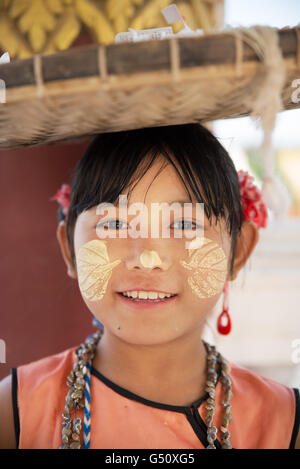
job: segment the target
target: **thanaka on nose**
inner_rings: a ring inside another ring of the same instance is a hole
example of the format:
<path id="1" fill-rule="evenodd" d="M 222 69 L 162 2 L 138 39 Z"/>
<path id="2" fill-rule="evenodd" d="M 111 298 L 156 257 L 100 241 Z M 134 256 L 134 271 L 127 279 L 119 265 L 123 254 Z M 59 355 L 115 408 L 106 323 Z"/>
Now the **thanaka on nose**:
<path id="1" fill-rule="evenodd" d="M 153 268 L 159 266 L 161 266 L 162 262 L 159 255 L 156 251 L 152 250 L 144 250 L 140 256 L 140 261 L 144 268 Z"/>

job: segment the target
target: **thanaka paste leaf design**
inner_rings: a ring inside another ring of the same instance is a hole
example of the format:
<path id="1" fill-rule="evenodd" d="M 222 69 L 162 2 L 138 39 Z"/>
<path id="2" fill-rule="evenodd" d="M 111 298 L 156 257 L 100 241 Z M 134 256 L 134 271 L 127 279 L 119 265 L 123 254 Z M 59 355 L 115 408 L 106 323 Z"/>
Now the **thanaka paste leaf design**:
<path id="1" fill-rule="evenodd" d="M 203 238 L 203 243 L 201 247 L 193 252 L 189 251 L 190 257 L 190 262 L 180 261 L 180 264 L 185 268 L 192 271 L 192 275 L 188 277 L 188 282 L 194 293 L 198 295 L 201 298 L 207 298 L 215 295 L 222 290 L 227 274 L 227 261 L 226 256 L 222 248 L 215 242 L 207 238 Z"/>
<path id="2" fill-rule="evenodd" d="M 79 248 L 77 264 L 79 287 L 83 296 L 91 301 L 98 301 L 102 299 L 107 289 L 108 282 L 112 273 L 112 269 L 120 263 L 120 259 L 110 262 L 105 242 L 101 240 L 92 240 Z"/>

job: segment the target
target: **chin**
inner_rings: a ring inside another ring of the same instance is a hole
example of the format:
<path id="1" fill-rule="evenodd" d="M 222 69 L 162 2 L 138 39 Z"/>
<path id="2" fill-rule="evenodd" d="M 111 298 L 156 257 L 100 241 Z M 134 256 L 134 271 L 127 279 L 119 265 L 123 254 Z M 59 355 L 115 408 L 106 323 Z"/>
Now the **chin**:
<path id="1" fill-rule="evenodd" d="M 169 343 L 180 338 L 185 333 L 182 331 L 173 329 L 175 328 L 171 326 L 167 329 L 160 326 L 154 327 L 149 332 L 149 328 L 137 327 L 133 327 L 118 325 L 120 326 L 109 327 L 105 327 L 106 331 L 115 336 L 122 341 L 132 345 L 141 346 L 157 346 Z"/>

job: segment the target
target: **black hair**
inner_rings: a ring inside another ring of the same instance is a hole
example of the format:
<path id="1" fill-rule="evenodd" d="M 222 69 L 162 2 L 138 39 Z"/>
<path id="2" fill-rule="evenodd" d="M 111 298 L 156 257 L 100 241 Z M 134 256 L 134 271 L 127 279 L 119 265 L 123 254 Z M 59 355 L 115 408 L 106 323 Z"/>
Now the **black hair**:
<path id="1" fill-rule="evenodd" d="M 134 182 L 138 182 L 159 156 L 163 156 L 167 162 L 171 163 L 179 175 L 190 197 L 194 196 L 198 202 L 203 203 L 206 216 L 211 221 L 214 214 L 216 223 L 220 217 L 225 219 L 227 230 L 232 239 L 231 246 L 230 272 L 233 272 L 234 260 L 236 249 L 237 237 L 240 232 L 243 219 L 243 213 L 241 203 L 238 175 L 232 160 L 224 148 L 208 129 L 199 124 L 191 124 L 146 128 L 118 132 L 98 134 L 91 143 L 82 157 L 77 163 L 73 173 L 70 204 L 66 222 L 67 236 L 71 258 L 76 270 L 76 266 L 73 239 L 76 220 L 79 214 L 103 202 L 115 203 L 124 190 L 128 189 L 128 198 L 134 187 Z"/>

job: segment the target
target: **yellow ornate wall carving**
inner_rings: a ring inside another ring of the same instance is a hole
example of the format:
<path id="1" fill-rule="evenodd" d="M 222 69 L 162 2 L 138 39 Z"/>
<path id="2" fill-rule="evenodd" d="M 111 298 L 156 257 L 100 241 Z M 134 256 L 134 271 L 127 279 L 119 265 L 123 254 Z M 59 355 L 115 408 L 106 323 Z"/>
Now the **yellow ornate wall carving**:
<path id="1" fill-rule="evenodd" d="M 38 53 L 48 54 L 69 48 L 83 30 L 87 30 L 94 42 L 108 44 L 113 42 L 116 32 L 127 31 L 128 27 L 139 29 L 167 26 L 160 10 L 172 3 L 176 3 L 192 29 L 201 28 L 206 32 L 220 28 L 223 21 L 223 0 L 73 0 L 0 0 L 0 49 L 9 52 L 12 58 L 26 58 Z M 176 33 L 182 26 L 181 22 L 173 26 Z"/>

